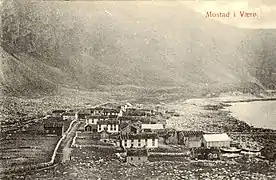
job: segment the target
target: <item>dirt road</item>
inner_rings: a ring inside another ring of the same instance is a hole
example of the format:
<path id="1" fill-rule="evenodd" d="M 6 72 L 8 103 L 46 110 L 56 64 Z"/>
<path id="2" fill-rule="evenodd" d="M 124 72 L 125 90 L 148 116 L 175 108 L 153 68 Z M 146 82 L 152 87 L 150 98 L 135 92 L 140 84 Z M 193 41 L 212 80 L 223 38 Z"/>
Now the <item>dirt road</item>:
<path id="1" fill-rule="evenodd" d="M 71 152 L 72 149 L 70 148 L 74 137 L 78 128 L 79 128 L 80 124 L 80 122 L 75 122 L 72 126 L 72 127 L 68 133 L 67 133 L 65 138 L 62 142 L 60 147 L 61 147 L 60 153 L 61 151 L 62 155 L 61 161 L 64 162 L 70 160 L 70 156 Z"/>

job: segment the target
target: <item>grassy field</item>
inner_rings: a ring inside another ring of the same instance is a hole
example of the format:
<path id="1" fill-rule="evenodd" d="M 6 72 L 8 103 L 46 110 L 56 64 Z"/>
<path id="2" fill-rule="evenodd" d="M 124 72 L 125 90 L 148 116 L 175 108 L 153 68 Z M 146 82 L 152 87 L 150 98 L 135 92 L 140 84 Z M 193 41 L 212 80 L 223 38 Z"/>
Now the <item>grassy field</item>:
<path id="1" fill-rule="evenodd" d="M 108 148 L 74 148 L 72 152 L 72 160 L 66 164 L 63 164 L 53 169 L 33 173 L 23 177 L 27 179 L 41 179 L 45 180 L 56 179 L 65 180 L 69 179 L 80 180 L 86 179 L 95 180 L 99 179 L 104 180 L 129 180 L 135 179 L 142 180 L 148 179 L 155 180 L 166 179 L 164 180 L 179 179 L 195 180 L 200 179 L 224 179 L 228 180 L 237 179 L 237 180 L 244 179 L 273 180 L 276 178 L 275 169 L 276 171 L 276 164 L 261 160 L 255 161 L 248 157 L 244 157 L 239 159 L 234 159 L 231 161 L 185 161 L 180 159 L 180 161 L 170 161 L 162 160 L 158 162 L 147 162 L 146 164 L 138 165 L 133 165 L 127 164 L 119 160 L 116 156 L 116 151 Z"/>
<path id="2" fill-rule="evenodd" d="M 21 166 L 25 166 L 30 164 L 34 164 L 43 162 L 47 162 L 51 160 L 51 157 L 54 149 L 59 139 L 59 137 L 39 135 L 39 134 L 34 135 L 26 133 L 18 133 L 20 134 L 15 134 L 4 140 L 2 140 L 0 144 L 1 148 L 0 150 L 1 154 L 1 170 L 3 170 L 3 168 L 11 168 Z"/>
<path id="3" fill-rule="evenodd" d="M 14 167 L 27 167 L 31 164 L 37 164 L 50 161 L 55 147 L 58 141 L 62 137 L 58 136 L 48 136 L 44 134 L 43 129 L 43 120 L 36 123 L 30 123 L 27 128 L 23 128 L 15 133 L 11 133 L 1 140 L 0 145 L 0 149 L 1 157 L 0 161 L 1 167 L 1 172 L 5 169 L 11 169 Z M 64 128 L 66 132 L 70 124 L 70 121 L 64 121 Z"/>

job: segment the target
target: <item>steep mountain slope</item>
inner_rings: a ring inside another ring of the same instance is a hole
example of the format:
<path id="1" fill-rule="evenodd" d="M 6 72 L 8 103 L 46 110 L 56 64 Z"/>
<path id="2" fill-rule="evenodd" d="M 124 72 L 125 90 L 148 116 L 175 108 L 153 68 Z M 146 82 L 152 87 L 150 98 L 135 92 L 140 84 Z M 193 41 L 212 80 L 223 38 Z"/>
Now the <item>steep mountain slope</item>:
<path id="1" fill-rule="evenodd" d="M 6 52 L 0 47 L 0 62 L 1 66 L 0 71 L 0 92 L 5 94 L 22 95 L 29 95 L 33 93 L 44 94 L 51 94 L 57 87 L 57 85 L 50 80 L 44 78 L 41 74 L 34 71 L 23 63 L 21 62 L 15 57 L 11 55 Z"/>
<path id="2" fill-rule="evenodd" d="M 252 62 L 258 61 L 259 54 L 256 50 L 260 48 L 265 44 L 270 47 L 275 46 L 269 42 L 276 37 L 256 36 L 256 34 L 267 34 L 267 32 L 260 30 L 239 29 L 222 24 L 206 18 L 190 10 L 180 3 L 176 2 L 90 2 L 86 1 L 66 2 L 50 2 L 28 3 L 14 0 L 17 6 L 6 7 L 13 9 L 4 15 L 3 41 L 2 45 L 5 51 L 16 53 L 17 60 L 13 58 L 13 64 L 7 62 L 2 75 L 7 77 L 2 83 L 6 89 L 19 89 L 23 86 L 35 90 L 44 90 L 44 85 L 39 88 L 32 88 L 34 81 L 49 82 L 56 85 L 77 88 L 93 89 L 104 86 L 132 85 L 136 87 L 159 88 L 164 87 L 205 90 L 210 89 L 225 90 L 245 87 L 250 88 L 249 84 L 257 84 L 261 87 L 262 83 L 253 70 L 259 67 Z M 17 66 L 22 70 L 22 74 L 13 74 L 11 67 Z M 6 23 L 5 19 L 12 16 L 11 23 Z M 19 32 L 10 30 L 18 27 L 22 27 Z M 250 56 L 249 52 L 256 54 Z M 273 48 L 267 50 L 273 52 Z M 24 73 L 24 71 L 33 73 Z"/>

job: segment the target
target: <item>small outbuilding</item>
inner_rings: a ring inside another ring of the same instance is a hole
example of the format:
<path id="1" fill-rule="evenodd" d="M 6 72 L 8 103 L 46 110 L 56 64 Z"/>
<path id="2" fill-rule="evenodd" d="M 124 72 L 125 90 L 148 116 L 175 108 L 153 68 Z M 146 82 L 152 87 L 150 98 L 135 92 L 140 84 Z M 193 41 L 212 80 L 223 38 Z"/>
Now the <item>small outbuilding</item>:
<path id="1" fill-rule="evenodd" d="M 62 136 L 64 132 L 64 127 L 63 123 L 53 122 L 48 122 L 44 124 L 44 131 L 46 135 Z"/>
<path id="2" fill-rule="evenodd" d="M 97 125 L 95 124 L 87 124 L 84 126 L 84 130 L 87 132 L 92 132 L 96 133 L 97 131 Z"/>
<path id="3" fill-rule="evenodd" d="M 128 150 L 127 151 L 126 162 L 128 163 L 139 164 L 144 163 L 148 161 L 148 153 L 147 149 L 130 149 Z"/>

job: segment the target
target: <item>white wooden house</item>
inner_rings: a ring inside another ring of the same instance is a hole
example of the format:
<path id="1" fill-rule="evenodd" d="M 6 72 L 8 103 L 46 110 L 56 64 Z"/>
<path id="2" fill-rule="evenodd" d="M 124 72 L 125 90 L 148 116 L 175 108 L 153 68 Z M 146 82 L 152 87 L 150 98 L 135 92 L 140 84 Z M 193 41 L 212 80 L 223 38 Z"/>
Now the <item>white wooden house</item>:
<path id="1" fill-rule="evenodd" d="M 140 133 L 138 134 L 130 134 L 123 136 L 121 134 L 120 141 L 119 143 L 118 141 L 118 145 L 123 147 L 124 148 L 157 148 L 158 146 L 158 138 L 157 134 L 153 133 Z"/>
<path id="2" fill-rule="evenodd" d="M 105 116 L 98 116 L 94 115 L 90 115 L 86 117 L 86 123 L 89 124 L 97 124 L 99 120 L 100 121 L 105 121 L 109 120 L 109 118 Z"/>
<path id="3" fill-rule="evenodd" d="M 78 118 L 78 114 L 74 112 L 65 112 L 62 116 L 63 120 L 74 120 Z"/>
<path id="4" fill-rule="evenodd" d="M 110 133 L 119 133 L 119 121 L 115 120 L 105 120 L 103 121 L 98 121 L 97 125 L 98 129 L 98 132 L 101 132 L 105 130 Z"/>
<path id="5" fill-rule="evenodd" d="M 204 134 L 203 137 L 203 144 L 205 148 L 216 147 L 230 147 L 231 139 L 226 133 L 221 133 L 223 134 Z"/>

